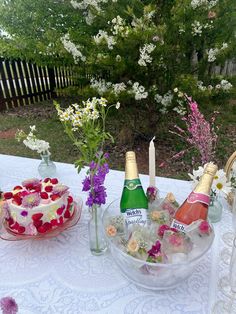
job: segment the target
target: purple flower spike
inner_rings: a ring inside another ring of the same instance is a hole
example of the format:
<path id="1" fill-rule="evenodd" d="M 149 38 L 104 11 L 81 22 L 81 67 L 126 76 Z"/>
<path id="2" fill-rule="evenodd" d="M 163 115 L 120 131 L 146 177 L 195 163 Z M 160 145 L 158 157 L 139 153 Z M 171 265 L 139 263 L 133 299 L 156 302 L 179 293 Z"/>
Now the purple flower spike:
<path id="1" fill-rule="evenodd" d="M 109 159 L 109 153 L 105 152 L 107 153 L 104 153 L 104 157 L 105 159 Z"/>
<path id="2" fill-rule="evenodd" d="M 5 297 L 0 300 L 0 306 L 3 314 L 16 314 L 18 311 L 18 306 L 14 299 L 10 297 Z"/>
<path id="3" fill-rule="evenodd" d="M 85 178 L 82 183 L 83 184 L 83 188 L 82 190 L 89 193 L 86 203 L 87 206 L 91 207 L 95 204 L 98 205 L 105 204 L 107 195 L 106 192 L 106 188 L 104 187 L 104 183 L 106 175 L 109 171 L 109 167 L 107 163 L 98 166 L 93 160 L 90 164 L 90 171 L 89 176 L 85 177 Z"/>
<path id="4" fill-rule="evenodd" d="M 90 171 L 91 171 L 95 170 L 97 166 L 97 164 L 93 161 L 91 161 L 90 165 L 89 163 Z"/>

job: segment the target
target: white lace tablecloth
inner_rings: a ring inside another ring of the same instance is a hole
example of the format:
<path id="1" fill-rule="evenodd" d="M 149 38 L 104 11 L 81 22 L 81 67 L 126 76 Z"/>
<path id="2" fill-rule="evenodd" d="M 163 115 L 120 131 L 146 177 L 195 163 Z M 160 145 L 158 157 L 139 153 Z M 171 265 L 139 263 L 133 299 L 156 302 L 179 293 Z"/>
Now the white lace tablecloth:
<path id="1" fill-rule="evenodd" d="M 212 308 L 217 299 L 225 297 L 219 288 L 220 277 L 228 273 L 227 261 L 221 261 L 224 256 L 224 240 L 227 247 L 227 237 L 222 241 L 223 234 L 231 230 L 231 220 L 229 211 L 225 205 L 222 221 L 214 226 L 216 235 L 212 248 L 201 261 L 189 279 L 181 284 L 175 289 L 159 292 L 146 291 L 135 286 L 124 278 L 113 262 L 109 253 L 101 257 L 92 256 L 89 251 L 87 226 L 88 216 L 85 207 L 78 225 L 66 231 L 56 238 L 38 241 L 19 241 L 13 242 L 0 240 L 0 298 L 8 295 L 14 297 L 20 309 L 19 313 L 32 314 L 68 314 L 91 313 L 117 314 L 121 313 L 130 314 L 148 313 L 153 314 L 212 314 Z M 37 168 L 39 160 L 4 155 L 0 155 L 0 188 L 5 191 L 10 190 L 24 179 L 38 176 Z M 78 175 L 73 165 L 62 163 L 56 163 L 58 178 L 70 187 L 71 192 L 76 196 L 80 196 L 85 200 L 86 194 L 81 192 L 82 188 L 81 182 L 85 174 L 84 170 Z M 175 194 L 180 202 L 184 200 L 191 190 L 190 182 L 157 177 L 156 182 L 163 197 L 169 190 Z M 108 203 L 121 196 L 124 178 L 124 172 L 116 171 L 110 171 L 106 180 Z M 148 176 L 140 175 L 144 190 L 148 184 Z"/>

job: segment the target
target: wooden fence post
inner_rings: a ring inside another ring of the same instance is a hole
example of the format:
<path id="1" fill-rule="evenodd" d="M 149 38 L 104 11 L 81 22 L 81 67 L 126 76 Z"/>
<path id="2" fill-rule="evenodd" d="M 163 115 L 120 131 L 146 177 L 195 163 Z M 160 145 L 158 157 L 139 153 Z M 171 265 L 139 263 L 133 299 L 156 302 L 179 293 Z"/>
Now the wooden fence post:
<path id="1" fill-rule="evenodd" d="M 54 69 L 55 68 L 49 67 L 48 66 L 48 71 L 49 81 L 50 89 L 52 97 L 52 98 L 55 97 L 56 97 L 56 91 L 55 93 L 56 83 Z"/>

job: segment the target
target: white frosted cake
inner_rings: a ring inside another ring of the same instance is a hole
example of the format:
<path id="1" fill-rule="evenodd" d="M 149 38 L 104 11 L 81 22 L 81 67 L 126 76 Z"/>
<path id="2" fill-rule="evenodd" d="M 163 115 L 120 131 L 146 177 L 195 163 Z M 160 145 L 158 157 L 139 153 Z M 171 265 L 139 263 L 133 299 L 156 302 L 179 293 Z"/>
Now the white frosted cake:
<path id="1" fill-rule="evenodd" d="M 74 209 L 73 197 L 69 193 L 69 189 L 66 185 L 60 184 L 56 178 L 47 178 L 43 180 L 35 179 L 28 179 L 23 181 L 21 185 L 15 186 L 11 192 L 3 193 L 3 210 L 8 227 L 15 233 L 24 234 L 35 235 L 48 232 L 48 231 L 61 225 L 72 216 Z"/>

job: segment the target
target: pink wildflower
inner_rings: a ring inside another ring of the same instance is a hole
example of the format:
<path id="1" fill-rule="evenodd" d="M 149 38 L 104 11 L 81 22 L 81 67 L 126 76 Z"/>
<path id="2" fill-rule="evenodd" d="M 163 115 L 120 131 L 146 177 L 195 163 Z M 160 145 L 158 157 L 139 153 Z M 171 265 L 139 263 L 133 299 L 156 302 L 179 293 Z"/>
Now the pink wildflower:
<path id="1" fill-rule="evenodd" d="M 18 311 L 18 306 L 14 299 L 10 297 L 5 297 L 0 300 L 0 306 L 3 314 L 16 314 Z"/>
<path id="2" fill-rule="evenodd" d="M 186 125 L 187 130 L 185 131 L 179 127 L 175 125 L 176 132 L 171 132 L 176 134 L 185 140 L 190 145 L 198 150 L 200 154 L 202 165 L 210 161 L 214 158 L 215 150 L 217 139 L 217 135 L 214 128 L 215 116 L 212 118 L 210 123 L 206 120 L 203 114 L 199 111 L 198 104 L 191 99 L 190 97 L 186 97 L 189 105 L 190 113 L 186 116 L 182 118 Z M 175 155 L 175 158 L 181 157 L 186 151 L 181 151 Z M 216 115 L 217 111 L 213 114 Z"/>
<path id="3" fill-rule="evenodd" d="M 35 189 L 39 188 L 38 189 L 41 187 L 41 183 L 39 179 L 35 178 L 31 178 L 33 179 L 28 179 L 22 182 L 22 186 L 29 190 Z"/>
<path id="4" fill-rule="evenodd" d="M 160 253 L 161 248 L 161 244 L 159 240 L 157 240 L 155 244 L 156 245 L 153 245 L 151 249 L 148 251 L 148 255 L 154 257 L 156 257 L 158 253 Z"/>
<path id="5" fill-rule="evenodd" d="M 164 224 L 160 226 L 158 230 L 158 237 L 159 235 L 162 239 L 163 238 L 165 231 L 170 231 L 168 230 L 178 233 L 178 230 L 175 228 L 173 228 L 167 225 Z"/>
<path id="6" fill-rule="evenodd" d="M 70 188 L 67 186 L 62 184 L 58 184 L 54 186 L 53 187 L 52 193 L 55 194 L 59 194 L 57 195 L 61 196 L 66 193 L 66 191 Z"/>
<path id="7" fill-rule="evenodd" d="M 206 221 L 202 221 L 198 228 L 199 228 L 200 233 L 203 234 L 210 234 L 211 230 L 211 228 L 208 222 Z"/>
<path id="8" fill-rule="evenodd" d="M 181 246 L 183 243 L 183 239 L 180 235 L 176 233 L 177 234 L 171 234 L 169 237 L 169 243 L 173 245 L 174 246 Z"/>
<path id="9" fill-rule="evenodd" d="M 27 195 L 22 198 L 22 206 L 26 208 L 32 208 L 38 206 L 40 203 L 40 199 L 41 201 L 40 197 L 38 193 L 31 193 Z"/>
<path id="10" fill-rule="evenodd" d="M 147 190 L 146 194 L 149 202 L 151 202 L 155 200 L 158 192 L 158 189 L 155 187 L 153 187 L 151 186 L 147 188 Z"/>

